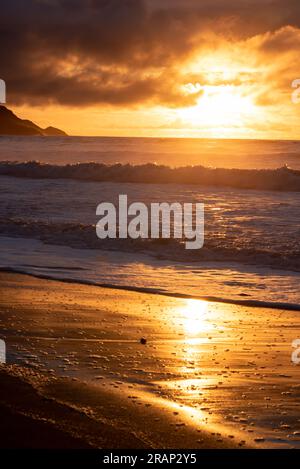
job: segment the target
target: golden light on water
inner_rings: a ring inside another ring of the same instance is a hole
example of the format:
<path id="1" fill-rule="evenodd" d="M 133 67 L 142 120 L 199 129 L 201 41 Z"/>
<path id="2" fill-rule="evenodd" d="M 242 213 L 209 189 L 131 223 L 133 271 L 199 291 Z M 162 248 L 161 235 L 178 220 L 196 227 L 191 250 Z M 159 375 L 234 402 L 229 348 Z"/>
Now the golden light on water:
<path id="1" fill-rule="evenodd" d="M 186 334 L 187 338 L 198 336 L 201 332 L 207 332 L 211 330 L 212 326 L 207 319 L 207 302 L 205 301 L 191 299 L 187 299 L 186 304 L 182 307 L 181 314 L 181 318 L 184 330 Z"/>
<path id="2" fill-rule="evenodd" d="M 180 366 L 180 372 L 186 375 L 194 374 L 200 369 L 200 359 L 201 357 L 199 353 L 203 344 L 207 342 L 207 335 L 213 326 L 208 319 L 208 304 L 204 301 L 192 299 L 187 299 L 178 311 L 179 315 L 179 322 L 184 338 L 183 346 L 181 352 L 182 366 Z"/>

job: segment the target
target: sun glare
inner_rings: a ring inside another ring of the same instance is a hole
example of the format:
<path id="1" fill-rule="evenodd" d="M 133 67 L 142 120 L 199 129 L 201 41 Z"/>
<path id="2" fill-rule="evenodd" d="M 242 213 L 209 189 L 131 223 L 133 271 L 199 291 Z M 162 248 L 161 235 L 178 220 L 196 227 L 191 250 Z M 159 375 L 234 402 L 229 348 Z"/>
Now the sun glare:
<path id="1" fill-rule="evenodd" d="M 194 106 L 177 110 L 178 116 L 185 125 L 195 127 L 205 127 L 230 129 L 235 128 L 244 127 L 245 123 L 254 119 L 258 112 L 250 96 L 242 96 L 235 86 L 226 85 L 222 86 L 203 86 L 203 95 L 199 98 L 198 103 Z"/>
<path id="2" fill-rule="evenodd" d="M 210 329 L 211 325 L 207 321 L 207 302 L 199 300 L 189 299 L 186 303 L 182 310 L 182 314 L 184 322 L 184 330 L 188 336 L 196 336 L 200 333 L 206 332 Z"/>

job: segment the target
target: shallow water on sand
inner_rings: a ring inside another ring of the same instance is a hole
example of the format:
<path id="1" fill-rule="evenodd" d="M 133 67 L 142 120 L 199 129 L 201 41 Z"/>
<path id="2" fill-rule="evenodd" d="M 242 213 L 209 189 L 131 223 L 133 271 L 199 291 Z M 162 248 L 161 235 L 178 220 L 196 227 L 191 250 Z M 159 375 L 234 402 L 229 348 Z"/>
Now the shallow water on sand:
<path id="1" fill-rule="evenodd" d="M 33 368 L 49 375 L 70 377 L 119 395 L 139 406 L 160 407 L 162 421 L 166 412 L 171 412 L 176 419 L 173 431 L 190 426 L 199 431 L 199 445 L 201 448 L 201 431 L 210 432 L 222 441 L 234 441 L 238 444 L 265 447 L 300 447 L 299 392 L 300 366 L 291 362 L 292 341 L 299 336 L 300 318 L 298 313 L 289 311 L 235 306 L 190 299 L 179 299 L 87 286 L 60 283 L 10 275 L 4 291 L 0 318 L 1 334 L 5 336 L 8 348 L 8 362 Z M 146 344 L 140 344 L 140 337 L 146 338 Z"/>
<path id="2" fill-rule="evenodd" d="M 40 241 L 24 238 L 1 237 L 0 268 L 5 269 L 11 269 L 17 272 L 28 273 L 41 277 L 78 282 L 119 287 L 126 289 L 138 289 L 150 292 L 161 292 L 171 294 L 187 295 L 200 298 L 212 297 L 232 302 L 253 302 L 257 304 L 264 303 L 275 308 L 290 307 L 300 310 L 299 273 L 258 266 L 245 266 L 237 262 L 228 263 L 202 262 L 198 264 L 193 262 L 185 263 L 160 259 L 155 259 L 145 253 L 137 255 L 125 252 L 85 250 L 67 247 L 44 244 Z"/>

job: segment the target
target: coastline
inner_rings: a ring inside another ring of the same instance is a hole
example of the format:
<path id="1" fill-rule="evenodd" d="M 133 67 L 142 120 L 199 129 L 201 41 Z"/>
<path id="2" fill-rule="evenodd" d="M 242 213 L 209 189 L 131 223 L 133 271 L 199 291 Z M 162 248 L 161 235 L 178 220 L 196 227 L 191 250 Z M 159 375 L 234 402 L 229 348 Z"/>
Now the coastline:
<path id="1" fill-rule="evenodd" d="M 226 298 L 217 296 L 199 295 L 179 293 L 179 292 L 166 291 L 154 288 L 140 287 L 125 285 L 121 285 L 106 283 L 99 283 L 82 279 L 80 280 L 73 278 L 57 278 L 42 274 L 32 273 L 22 269 L 5 267 L 0 267 L 0 272 L 30 276 L 39 279 L 70 284 L 76 284 L 97 287 L 107 289 L 112 289 L 131 292 L 165 296 L 166 297 L 182 299 L 192 299 L 216 303 L 222 303 L 232 305 L 244 306 L 253 308 L 280 309 L 288 311 L 300 311 L 300 304 L 296 303 L 281 302 L 246 299 Z"/>
<path id="2" fill-rule="evenodd" d="M 41 279 L 29 276 L 0 272 L 0 332 L 7 345 L 7 364 L 0 367 L 1 405 L 5 416 L 0 433 L 6 436 L 2 441 L 13 447 L 18 447 L 22 444 L 17 432 L 11 441 L 5 425 L 10 422 L 11 431 L 22 423 L 25 428 L 33 431 L 42 427 L 39 440 L 30 442 L 36 447 L 43 447 L 43 434 L 49 432 L 48 442 L 51 447 L 158 448 L 292 447 L 298 445 L 296 408 L 300 367 L 289 365 L 289 340 L 299 329 L 299 323 L 293 323 L 298 316 L 293 312 L 210 303 L 199 300 L 177 298 Z M 272 413 L 276 428 L 263 428 L 259 417 L 261 412 Z M 273 351 L 274 335 L 283 320 L 286 326 Z M 287 398 L 289 414 L 283 414 Z M 282 360 L 288 360 L 287 365 L 282 373 Z M 148 341 L 142 346 L 139 339 L 144 336 Z M 255 322 L 257 338 L 252 336 Z M 230 398 L 232 409 L 226 408 Z M 245 318 L 241 323 L 240 314 Z"/>

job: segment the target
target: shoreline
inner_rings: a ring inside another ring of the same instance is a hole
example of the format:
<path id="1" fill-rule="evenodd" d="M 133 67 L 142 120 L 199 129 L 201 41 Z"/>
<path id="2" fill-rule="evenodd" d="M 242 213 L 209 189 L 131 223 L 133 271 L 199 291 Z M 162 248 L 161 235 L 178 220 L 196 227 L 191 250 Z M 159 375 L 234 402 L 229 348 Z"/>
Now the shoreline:
<path id="1" fill-rule="evenodd" d="M 254 308 L 281 309 L 288 311 L 300 311 L 300 304 L 283 302 L 277 302 L 258 300 L 242 300 L 218 297 L 218 296 L 206 296 L 186 294 L 165 291 L 153 288 L 141 287 L 132 287 L 128 285 L 122 285 L 99 283 L 86 280 L 81 280 L 70 278 L 57 278 L 47 275 L 32 273 L 28 273 L 26 270 L 6 267 L 0 267 L 0 273 L 12 273 L 18 275 L 27 275 L 39 279 L 59 282 L 71 284 L 76 284 L 88 286 L 92 286 L 101 288 L 118 290 L 146 294 L 159 295 L 172 298 L 185 299 L 192 299 L 209 302 L 249 307 Z"/>
<path id="2" fill-rule="evenodd" d="M 299 445 L 298 428 L 297 399 L 299 388 L 300 367 L 291 366 L 288 358 L 290 339 L 300 327 L 297 316 L 292 311 L 263 309 L 204 302 L 200 300 L 175 298 L 59 281 L 40 279 L 33 276 L 0 272 L 0 337 L 7 342 L 7 364 L 0 367 L 0 385 L 1 404 L 5 418 L 0 431 L 4 442 L 13 447 L 23 446 L 16 432 L 15 440 L 9 438 L 20 424 L 30 433 L 41 427 L 41 438 L 32 443 L 41 448 L 45 441 L 43 437 L 49 430 L 49 445 L 55 447 L 146 448 L 250 448 L 291 447 Z M 146 337 L 147 343 L 141 346 L 140 337 Z M 282 337 L 280 342 L 273 337 L 278 337 L 279 330 Z M 7 421 L 11 430 L 6 432 Z M 280 329 L 283 321 L 286 327 Z"/>

